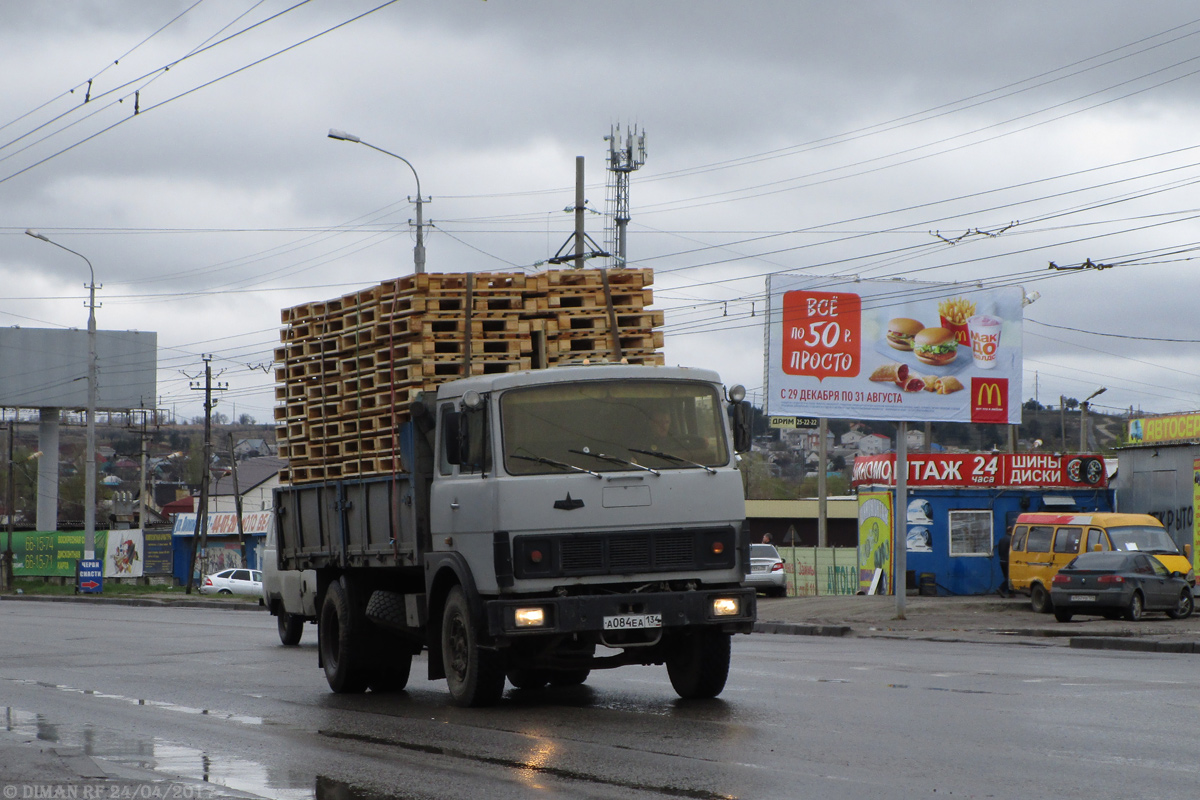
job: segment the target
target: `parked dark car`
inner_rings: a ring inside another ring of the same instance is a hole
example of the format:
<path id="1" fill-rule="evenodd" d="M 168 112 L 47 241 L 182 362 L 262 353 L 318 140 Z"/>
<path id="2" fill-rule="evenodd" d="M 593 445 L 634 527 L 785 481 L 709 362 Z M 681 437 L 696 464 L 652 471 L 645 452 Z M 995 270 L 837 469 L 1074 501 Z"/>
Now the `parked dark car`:
<path id="1" fill-rule="evenodd" d="M 1140 619 L 1145 611 L 1165 611 L 1171 618 L 1182 619 L 1191 615 L 1195 606 L 1192 589 L 1183 573 L 1170 571 L 1157 559 L 1145 553 L 1133 552 L 1105 551 L 1083 553 L 1072 560 L 1053 577 L 1050 595 L 1055 617 L 1060 622 L 1067 622 L 1076 614 L 1097 615 L 1112 619 L 1123 617 L 1132 621 Z"/>

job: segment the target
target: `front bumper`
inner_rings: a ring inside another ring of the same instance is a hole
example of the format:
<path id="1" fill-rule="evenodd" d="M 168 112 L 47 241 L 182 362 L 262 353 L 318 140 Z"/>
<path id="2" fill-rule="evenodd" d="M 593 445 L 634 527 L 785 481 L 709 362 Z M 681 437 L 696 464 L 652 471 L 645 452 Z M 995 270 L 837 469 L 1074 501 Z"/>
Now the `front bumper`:
<path id="1" fill-rule="evenodd" d="M 661 615 L 663 629 L 704 626 L 717 627 L 725 632 L 750 633 L 756 618 L 756 596 L 753 588 L 740 587 L 724 589 L 707 589 L 673 592 L 660 592 L 489 600 L 484 604 L 489 634 L 498 639 L 535 635 L 603 632 L 604 618 L 626 615 Z M 518 627 L 515 620 L 515 610 L 540 606 L 545 612 L 545 624 L 534 627 Z M 738 603 L 737 615 L 717 616 L 713 613 L 713 601 L 721 598 L 734 598 Z"/>

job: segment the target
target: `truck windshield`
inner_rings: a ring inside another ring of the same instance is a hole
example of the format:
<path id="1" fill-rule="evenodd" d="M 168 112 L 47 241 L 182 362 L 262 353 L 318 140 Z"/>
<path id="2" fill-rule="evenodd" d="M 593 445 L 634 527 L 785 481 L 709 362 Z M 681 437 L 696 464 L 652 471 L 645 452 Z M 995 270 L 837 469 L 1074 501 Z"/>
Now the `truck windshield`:
<path id="1" fill-rule="evenodd" d="M 500 409 L 505 467 L 510 474 L 524 475 L 574 471 L 659 473 L 664 470 L 705 469 L 725 465 L 729 460 L 722 404 L 717 388 L 705 383 L 682 381 L 613 380 L 540 386 L 510 390 L 502 395 Z"/>
<path id="2" fill-rule="evenodd" d="M 1153 526 L 1123 526 L 1108 528 L 1108 533 L 1113 545 L 1114 550 L 1123 551 L 1139 551 L 1164 554 L 1178 554 L 1178 549 L 1164 528 Z"/>

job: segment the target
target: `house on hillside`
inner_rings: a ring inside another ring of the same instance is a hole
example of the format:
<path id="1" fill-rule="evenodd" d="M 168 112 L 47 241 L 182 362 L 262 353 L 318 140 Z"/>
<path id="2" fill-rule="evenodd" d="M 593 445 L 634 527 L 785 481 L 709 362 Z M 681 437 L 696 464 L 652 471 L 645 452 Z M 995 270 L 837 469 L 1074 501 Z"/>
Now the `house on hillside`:
<path id="1" fill-rule="evenodd" d="M 253 458 L 257 458 L 276 455 L 276 451 L 273 445 L 264 439 L 258 438 L 253 439 L 241 439 L 233 447 L 234 456 L 237 460 L 241 461 Z"/>
<path id="2" fill-rule="evenodd" d="M 864 455 L 876 455 L 891 451 L 892 446 L 890 438 L 879 434 L 870 434 L 861 438 L 857 444 L 859 452 Z"/>
<path id="3" fill-rule="evenodd" d="M 859 444 L 866 435 L 860 430 L 852 429 L 844 433 L 840 438 L 840 444 L 844 447 L 857 449 Z"/>
<path id="4" fill-rule="evenodd" d="M 237 461 L 232 467 L 226 467 L 210 485 L 208 509 L 210 513 L 233 512 L 237 511 L 233 469 L 237 470 L 236 476 L 237 490 L 241 496 L 243 513 L 273 510 L 272 492 L 280 483 L 280 470 L 287 465 L 287 460 L 273 455 Z"/>

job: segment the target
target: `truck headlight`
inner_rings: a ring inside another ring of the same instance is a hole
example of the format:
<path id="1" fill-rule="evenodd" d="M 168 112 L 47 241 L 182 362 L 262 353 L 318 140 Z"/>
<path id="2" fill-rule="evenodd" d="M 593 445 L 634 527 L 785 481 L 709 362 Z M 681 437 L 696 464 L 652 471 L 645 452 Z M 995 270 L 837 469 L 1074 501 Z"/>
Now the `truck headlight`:
<path id="1" fill-rule="evenodd" d="M 541 607 L 532 607 L 528 608 L 517 608 L 515 611 L 515 623 L 518 628 L 529 627 L 540 627 L 545 625 L 545 610 Z"/>
<path id="2" fill-rule="evenodd" d="M 740 614 L 740 603 L 739 599 L 734 597 L 724 598 L 713 598 L 712 605 L 712 613 L 714 617 L 737 616 Z"/>

